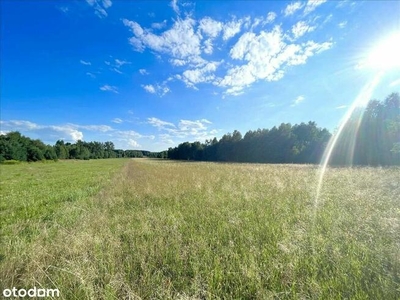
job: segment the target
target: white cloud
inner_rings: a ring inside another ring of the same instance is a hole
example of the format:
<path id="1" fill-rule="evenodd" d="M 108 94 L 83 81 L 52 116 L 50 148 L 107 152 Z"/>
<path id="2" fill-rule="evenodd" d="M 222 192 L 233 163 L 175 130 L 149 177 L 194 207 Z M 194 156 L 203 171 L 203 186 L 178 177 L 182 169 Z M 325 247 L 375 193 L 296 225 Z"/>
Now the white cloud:
<path id="1" fill-rule="evenodd" d="M 128 61 L 120 60 L 119 59 L 115 59 L 115 66 L 118 68 L 126 64 L 132 64 Z"/>
<path id="2" fill-rule="evenodd" d="M 313 31 L 316 28 L 311 26 L 310 26 L 304 21 L 298 21 L 292 28 L 292 32 L 295 40 L 296 39 L 297 39 L 305 34 L 305 33 Z"/>
<path id="3" fill-rule="evenodd" d="M 271 23 L 275 20 L 277 16 L 275 12 L 269 12 L 267 15 L 266 21 L 267 23 Z"/>
<path id="4" fill-rule="evenodd" d="M 172 123 L 160 120 L 160 119 L 153 117 L 147 119 L 149 124 L 150 124 L 155 127 L 159 129 L 163 129 L 173 127 L 175 127 L 176 126 Z"/>
<path id="5" fill-rule="evenodd" d="M 152 23 L 151 26 L 152 28 L 157 29 L 163 29 L 165 26 L 166 28 L 167 22 L 165 19 L 163 22 L 156 23 Z"/>
<path id="6" fill-rule="evenodd" d="M 342 29 L 346 27 L 347 23 L 347 21 L 342 21 L 344 22 L 340 22 L 338 25 L 338 27 Z"/>
<path id="7" fill-rule="evenodd" d="M 183 72 L 182 80 L 186 83 L 187 86 L 193 87 L 198 83 L 208 82 L 212 82 L 215 78 L 215 75 L 213 74 L 216 70 L 219 64 L 218 62 L 211 62 L 204 66 L 205 67 L 189 70 L 187 70 Z"/>
<path id="8" fill-rule="evenodd" d="M 253 25 L 252 23 L 251 28 L 252 30 L 258 26 L 258 25 L 266 23 L 266 21 L 264 21 L 262 17 L 258 17 L 260 18 L 254 18 Z"/>
<path id="9" fill-rule="evenodd" d="M 111 68 L 109 69 L 117 73 L 122 74 L 124 73 L 120 70 L 122 66 L 129 64 L 131 64 L 131 62 L 123 60 L 117 59 L 116 59 L 112 62 L 108 61 L 104 61 L 105 64 Z"/>
<path id="10" fill-rule="evenodd" d="M 96 76 L 92 73 L 88 72 L 85 74 L 92 78 L 96 78 Z"/>
<path id="11" fill-rule="evenodd" d="M 172 65 L 177 66 L 183 66 L 187 64 L 188 63 L 184 60 L 178 59 L 171 59 L 170 62 Z"/>
<path id="12" fill-rule="evenodd" d="M 110 69 L 112 70 L 119 74 L 123 74 L 124 73 L 119 70 L 120 69 L 115 68 Z"/>
<path id="13" fill-rule="evenodd" d="M 237 95 L 243 92 L 244 88 L 250 86 L 259 80 L 274 81 L 281 79 L 284 75 L 287 67 L 306 63 L 309 57 L 328 49 L 333 45 L 332 41 L 318 42 L 310 40 L 295 44 L 296 40 L 317 28 L 304 21 L 299 21 L 291 28 L 284 32 L 280 24 L 268 30 L 263 29 L 266 24 L 274 22 L 277 16 L 275 12 L 269 12 L 266 16 L 256 17 L 247 17 L 239 19 L 233 17 L 225 22 L 215 20 L 209 17 L 204 17 L 198 21 L 192 18 L 192 14 L 187 14 L 184 19 L 178 18 L 170 28 L 156 34 L 150 29 L 144 28 L 136 22 L 124 19 L 123 24 L 131 29 L 133 35 L 129 40 L 135 51 L 142 52 L 149 48 L 161 61 L 168 61 L 178 72 L 171 76 L 185 83 L 189 87 L 197 89 L 196 84 L 201 83 L 210 83 L 224 89 L 226 94 Z M 308 11 L 324 2 L 304 2 L 298 1 L 288 5 L 284 11 L 286 16 L 292 14 L 308 5 Z M 165 81 L 161 84 L 141 85 L 146 91 L 154 94 L 165 95 L 169 90 Z M 209 59 L 213 55 L 222 54 L 228 45 L 231 49 L 229 53 L 230 57 L 221 59 L 218 63 Z M 227 44 L 229 40 L 242 32 L 245 31 L 232 46 Z"/>
<path id="14" fill-rule="evenodd" d="M 105 86 L 100 87 L 100 90 L 105 91 L 109 91 L 114 93 L 118 93 L 118 91 L 117 87 L 108 85 L 103 85 Z"/>
<path id="15" fill-rule="evenodd" d="M 347 107 L 347 105 L 340 105 L 342 106 L 337 106 L 336 109 L 343 109 Z"/>
<path id="16" fill-rule="evenodd" d="M 213 44 L 211 39 L 207 39 L 204 43 L 204 52 L 207 54 L 212 54 L 213 50 Z"/>
<path id="17" fill-rule="evenodd" d="M 18 131 L 25 135 L 34 135 L 34 138 L 38 138 L 44 141 L 62 139 L 68 141 L 74 142 L 83 139 L 83 133 L 75 128 L 70 124 L 66 125 L 39 125 L 35 123 L 29 121 L 21 120 L 12 120 L 8 121 L 0 121 L 1 127 L 7 131 Z"/>
<path id="18" fill-rule="evenodd" d="M 179 1 L 175 0 L 172 0 L 170 4 L 170 5 L 173 9 L 175 13 L 179 15 L 180 13 L 180 12 L 177 2 Z"/>
<path id="19" fill-rule="evenodd" d="M 143 75 L 148 75 L 149 74 L 146 69 L 139 69 L 139 73 Z"/>
<path id="20" fill-rule="evenodd" d="M 142 85 L 142 88 L 146 90 L 147 92 L 152 94 L 156 94 L 156 93 L 161 97 L 168 93 L 170 90 L 166 83 L 169 80 L 165 80 L 161 85 L 157 83 L 156 85 L 150 85 L 152 84 L 146 85 Z"/>
<path id="21" fill-rule="evenodd" d="M 123 120 L 119 118 L 115 118 L 111 121 L 114 123 L 118 124 L 123 123 Z"/>
<path id="22" fill-rule="evenodd" d="M 288 44 L 286 40 L 287 36 L 282 31 L 280 26 L 275 26 L 271 32 L 261 31 L 258 35 L 252 32 L 244 33 L 230 51 L 231 59 L 245 62 L 245 64 L 233 66 L 229 69 L 224 77 L 214 83 L 219 86 L 227 88 L 226 93 L 228 94 L 237 95 L 241 94 L 243 89 L 258 80 L 275 81 L 282 78 L 286 67 L 305 63 L 307 59 L 317 53 L 321 52 L 330 48 L 333 43 L 327 42 L 321 44 L 310 41 L 299 44 Z"/>
<path id="23" fill-rule="evenodd" d="M 141 146 L 138 142 L 132 139 L 129 139 L 128 141 L 128 145 L 131 147 L 136 148 L 140 148 Z"/>
<path id="24" fill-rule="evenodd" d="M 107 125 L 92 125 L 70 124 L 72 123 L 61 125 L 40 125 L 29 121 L 19 120 L 12 120 L 10 121 L 0 121 L 0 123 L 4 133 L 11 131 L 18 131 L 25 135 L 35 139 L 39 138 L 46 143 L 54 144 L 58 140 L 64 140 L 68 142 L 74 142 L 85 139 L 83 132 L 91 131 L 95 133 L 95 141 L 113 141 L 117 149 L 123 149 L 140 148 L 141 146 L 137 140 L 143 139 L 154 140 L 156 136 L 152 135 L 143 135 L 133 130 L 117 130 Z M 112 121 L 118 123 L 123 120 L 117 118 Z"/>
<path id="25" fill-rule="evenodd" d="M 212 124 L 212 122 L 206 119 L 201 119 L 200 122 L 208 124 Z"/>
<path id="26" fill-rule="evenodd" d="M 216 130 L 208 131 L 208 125 L 212 124 L 209 120 L 205 119 L 197 120 L 186 120 L 184 119 L 180 120 L 176 126 L 172 123 L 163 121 L 159 119 L 155 118 L 149 118 L 147 122 L 160 130 L 167 132 L 159 135 L 162 143 L 167 144 L 174 144 L 174 140 L 187 141 L 205 141 L 205 140 L 213 137 L 212 135 L 216 133 Z"/>
<path id="27" fill-rule="evenodd" d="M 240 32 L 242 24 L 242 20 L 237 20 L 239 21 L 233 20 L 229 22 L 224 24 L 223 29 L 223 40 L 225 40 L 225 41 L 231 38 Z"/>
<path id="28" fill-rule="evenodd" d="M 223 24 L 220 22 L 214 20 L 209 17 L 206 17 L 199 21 L 199 29 L 206 35 L 211 38 L 216 38 L 222 30 L 223 28 Z"/>
<path id="29" fill-rule="evenodd" d="M 152 85 L 142 85 L 143 88 L 148 92 L 153 94 L 156 93 L 155 87 Z"/>
<path id="30" fill-rule="evenodd" d="M 287 16 L 292 15 L 297 11 L 303 7 L 304 5 L 301 1 L 297 1 L 297 2 L 292 3 L 288 5 L 287 6 L 284 11 L 284 15 Z"/>
<path id="31" fill-rule="evenodd" d="M 293 107 L 296 106 L 305 100 L 305 97 L 302 95 L 299 96 L 293 101 L 291 106 Z"/>
<path id="32" fill-rule="evenodd" d="M 77 129 L 82 129 L 90 131 L 105 132 L 111 131 L 114 129 L 107 125 L 81 125 L 71 124 L 67 124 L 70 128 Z"/>
<path id="33" fill-rule="evenodd" d="M 308 0 L 308 1 L 304 10 L 304 14 L 307 14 L 313 11 L 319 6 L 327 1 L 328 0 Z"/>
<path id="34" fill-rule="evenodd" d="M 199 60 L 199 55 L 201 54 L 200 43 L 200 37 L 194 30 L 195 21 L 189 17 L 185 19 L 179 19 L 174 23 L 172 28 L 164 32 L 160 35 L 157 35 L 146 29 L 143 29 L 138 23 L 124 19 L 123 21 L 124 25 L 130 27 L 134 35 L 129 40 L 136 51 L 143 52 L 146 47 L 157 52 L 165 53 L 176 59 L 187 60 L 194 63 Z"/>
<path id="35" fill-rule="evenodd" d="M 86 0 L 86 1 L 90 6 L 94 8 L 95 12 L 96 15 L 101 18 L 106 17 L 108 16 L 106 9 L 110 8 L 112 5 L 112 1 L 110 0 Z"/>
<path id="36" fill-rule="evenodd" d="M 80 63 L 84 65 L 91 65 L 91 62 L 83 61 L 85 60 L 80 60 Z"/>

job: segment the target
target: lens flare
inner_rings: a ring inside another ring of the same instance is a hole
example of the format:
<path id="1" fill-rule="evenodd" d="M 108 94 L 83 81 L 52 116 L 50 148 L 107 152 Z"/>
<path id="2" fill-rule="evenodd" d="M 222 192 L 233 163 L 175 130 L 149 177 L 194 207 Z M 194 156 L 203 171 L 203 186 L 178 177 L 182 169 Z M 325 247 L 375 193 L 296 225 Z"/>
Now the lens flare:
<path id="1" fill-rule="evenodd" d="M 339 127 L 337 131 L 331 138 L 324 152 L 320 165 L 318 175 L 318 180 L 315 199 L 314 202 L 314 220 L 320 198 L 320 195 L 323 183 L 323 179 L 325 174 L 334 149 L 337 144 L 338 140 L 342 133 L 344 128 L 350 119 L 354 111 L 357 107 L 366 106 L 371 98 L 373 92 L 380 81 L 384 72 L 381 71 L 370 81 L 364 86 L 342 119 L 340 123 Z M 355 128 L 353 131 L 354 136 L 351 137 L 352 143 L 352 151 L 351 156 L 354 152 L 355 141 L 358 128 Z M 357 123 L 357 127 L 358 127 L 361 121 L 362 115 L 361 115 Z"/>

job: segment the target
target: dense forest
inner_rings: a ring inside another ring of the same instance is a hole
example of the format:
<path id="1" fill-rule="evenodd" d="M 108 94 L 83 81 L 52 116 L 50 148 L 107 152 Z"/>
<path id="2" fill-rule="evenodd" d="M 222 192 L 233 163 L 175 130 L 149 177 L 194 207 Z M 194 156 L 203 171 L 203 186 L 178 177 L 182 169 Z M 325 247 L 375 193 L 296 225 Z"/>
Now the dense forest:
<path id="1" fill-rule="evenodd" d="M 297 125 L 285 124 L 269 129 L 259 129 L 255 131 L 249 131 L 243 136 L 238 130 L 224 135 L 219 141 L 215 138 L 204 143 L 195 142 L 191 143 L 185 142 L 174 148 L 168 148 L 168 159 L 211 161 L 250 162 L 269 163 L 319 163 L 331 136 L 327 129 L 318 128 L 314 121 Z M 356 109 L 343 129 L 334 149 L 329 164 L 338 165 L 400 165 L 400 98 L 398 93 L 392 93 L 384 101 L 372 100 L 365 109 Z"/>
<path id="2" fill-rule="evenodd" d="M 31 162 L 45 160 L 70 159 L 96 159 L 111 158 L 134 157 L 148 157 L 163 158 L 164 152 L 159 153 L 155 152 L 136 150 L 126 150 L 114 149 L 114 144 L 108 141 L 104 143 L 100 142 L 85 142 L 80 140 L 75 143 L 66 143 L 59 139 L 54 146 L 46 145 L 41 140 L 33 140 L 20 134 L 19 132 L 10 132 L 5 135 L 0 135 L 0 162 L 8 160 L 26 161 Z"/>
<path id="3" fill-rule="evenodd" d="M 331 164 L 348 165 L 369 165 L 373 166 L 382 165 L 400 165 L 400 98 L 399 93 L 392 93 L 383 101 L 371 100 L 365 110 L 360 109 L 355 111 L 344 127 L 342 132 L 338 139 L 330 161 Z"/>
<path id="4" fill-rule="evenodd" d="M 327 129 L 319 128 L 316 123 L 311 122 L 292 125 L 288 123 L 283 123 L 278 127 L 248 131 L 244 136 L 238 131 L 223 135 L 221 139 L 214 138 L 203 143 L 197 142 L 185 142 L 174 148 L 169 148 L 168 151 L 155 152 L 136 150 L 126 150 L 114 149 L 113 142 L 85 142 L 80 140 L 75 143 L 66 143 L 59 139 L 54 146 L 46 145 L 41 140 L 33 140 L 22 135 L 18 132 L 10 132 L 4 135 L 0 135 L 0 162 L 9 160 L 26 161 L 32 161 L 66 159 L 99 159 L 106 158 L 141 157 L 166 158 L 180 160 L 269 163 L 319 163 L 326 147 L 331 137 L 331 133 Z M 392 93 L 384 101 L 372 100 L 365 109 L 356 109 L 344 127 L 338 139 L 330 160 L 330 164 L 339 165 L 400 165 L 400 97 L 398 93 Z"/>
<path id="5" fill-rule="evenodd" d="M 219 141 L 215 138 L 211 140 L 207 140 L 204 144 L 197 142 L 192 143 L 186 142 L 181 144 L 177 147 L 168 149 L 168 158 L 175 159 L 234 162 L 284 163 L 318 163 L 331 136 L 328 130 L 324 129 L 318 128 L 315 122 L 309 122 L 308 124 L 302 123 L 300 125 L 282 124 L 278 127 L 274 127 L 271 129 L 260 129 L 253 131 L 248 131 L 242 138 L 242 134 L 236 130 L 232 133 L 225 134 Z"/>

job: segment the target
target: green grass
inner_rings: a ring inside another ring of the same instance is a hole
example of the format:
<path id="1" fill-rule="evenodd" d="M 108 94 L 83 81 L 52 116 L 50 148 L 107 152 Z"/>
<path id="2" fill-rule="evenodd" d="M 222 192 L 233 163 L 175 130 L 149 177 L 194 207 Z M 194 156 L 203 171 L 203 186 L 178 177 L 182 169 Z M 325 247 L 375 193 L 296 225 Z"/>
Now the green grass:
<path id="1" fill-rule="evenodd" d="M 136 159 L 132 160 L 108 160 L 1 166 L 1 195 L 3 199 L 1 209 L 4 235 L 2 241 L 3 257 L 0 267 L 3 288 L 16 286 L 22 288 L 37 286 L 60 289 L 62 299 L 400 299 L 400 168 L 336 168 L 327 170 L 319 203 L 315 202 L 317 168 L 313 166 L 198 163 Z"/>

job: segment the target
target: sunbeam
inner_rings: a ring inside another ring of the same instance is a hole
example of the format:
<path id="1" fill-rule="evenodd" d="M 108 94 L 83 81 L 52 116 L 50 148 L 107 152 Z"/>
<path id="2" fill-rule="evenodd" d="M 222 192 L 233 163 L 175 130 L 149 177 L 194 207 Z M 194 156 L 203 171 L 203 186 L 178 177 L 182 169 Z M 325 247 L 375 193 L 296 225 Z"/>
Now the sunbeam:
<path id="1" fill-rule="evenodd" d="M 314 203 L 314 220 L 320 198 L 320 194 L 323 183 L 323 179 L 326 172 L 328 164 L 331 158 L 333 150 L 337 144 L 337 142 L 342 133 L 344 127 L 345 127 L 353 113 L 356 108 L 362 106 L 366 106 L 371 97 L 373 92 L 377 86 L 381 79 L 384 72 L 381 71 L 370 81 L 364 86 L 342 119 L 339 126 L 337 131 L 331 138 L 325 150 L 321 161 L 319 170 L 318 175 L 318 181 Z M 357 134 L 358 129 L 354 129 L 354 134 Z M 356 136 L 353 136 L 352 139 L 355 140 Z M 354 144 L 353 147 L 354 150 Z"/>

